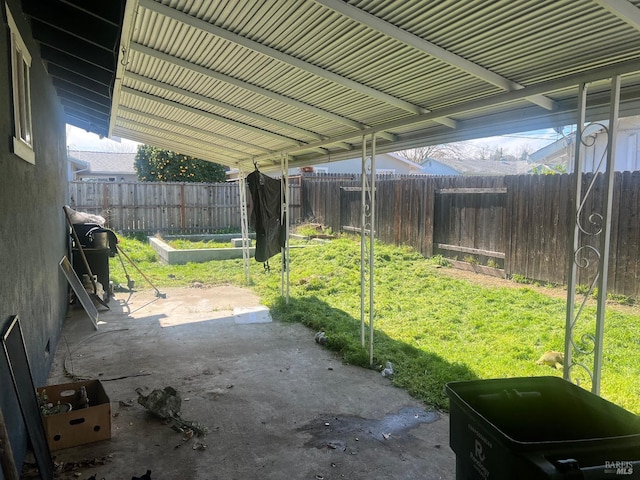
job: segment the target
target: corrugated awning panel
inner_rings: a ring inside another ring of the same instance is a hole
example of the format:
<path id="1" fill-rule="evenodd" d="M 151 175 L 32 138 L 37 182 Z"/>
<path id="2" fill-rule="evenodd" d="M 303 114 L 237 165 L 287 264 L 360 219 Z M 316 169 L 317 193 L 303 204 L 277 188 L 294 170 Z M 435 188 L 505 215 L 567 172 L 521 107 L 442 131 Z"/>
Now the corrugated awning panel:
<path id="1" fill-rule="evenodd" d="M 243 162 L 277 160 L 281 152 L 290 152 L 292 163 L 351 154 L 348 149 L 359 149 L 362 133 L 378 132 L 380 150 L 389 151 L 419 142 L 451 141 L 490 131 L 490 124 L 495 126 L 494 135 L 526 124 L 528 115 L 532 125 L 553 125 L 568 118 L 581 76 L 590 81 L 607 77 L 605 73 L 592 71 L 603 66 L 629 73 L 640 58 L 640 32 L 632 19 L 624 17 L 609 0 L 499 0 L 488 2 L 484 0 L 425 2 L 421 0 L 236 0 L 210 2 L 203 0 L 138 0 L 128 45 L 128 57 L 117 102 L 126 125 L 114 119 L 119 131 L 132 130 L 138 137 L 153 139 L 149 130 L 138 128 L 130 115 L 136 111 L 157 128 L 210 144 L 246 153 Z M 633 95 L 638 76 L 624 75 L 623 97 Z M 569 86 L 562 79 L 571 74 L 579 74 Z M 637 6 L 639 1 L 619 0 L 626 5 Z M 228 156 L 236 161 L 235 151 Z"/>

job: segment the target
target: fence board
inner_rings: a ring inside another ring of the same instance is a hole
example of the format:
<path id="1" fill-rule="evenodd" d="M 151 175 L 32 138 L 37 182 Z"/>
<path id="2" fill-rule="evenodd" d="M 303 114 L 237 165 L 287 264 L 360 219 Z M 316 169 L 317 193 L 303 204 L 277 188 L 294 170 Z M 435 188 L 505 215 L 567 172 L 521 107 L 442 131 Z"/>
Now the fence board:
<path id="1" fill-rule="evenodd" d="M 622 291 L 630 291 L 633 287 L 637 288 L 640 283 L 640 255 L 632 255 L 640 251 L 640 194 L 637 186 L 640 185 L 640 171 L 631 172 L 625 172 L 629 181 L 626 190 L 627 194 L 623 200 L 630 206 L 627 211 L 628 215 L 625 225 L 629 226 L 626 239 L 627 241 L 625 250 L 628 254 L 628 258 L 634 260 L 628 262 L 628 273 L 624 289 L 619 289 Z"/>

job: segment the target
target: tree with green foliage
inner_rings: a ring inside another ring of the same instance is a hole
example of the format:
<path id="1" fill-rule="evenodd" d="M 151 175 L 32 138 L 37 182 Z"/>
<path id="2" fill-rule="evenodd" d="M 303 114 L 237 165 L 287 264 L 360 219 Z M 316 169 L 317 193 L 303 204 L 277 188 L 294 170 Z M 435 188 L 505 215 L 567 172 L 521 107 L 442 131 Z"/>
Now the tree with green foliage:
<path id="1" fill-rule="evenodd" d="M 222 165 L 147 145 L 139 145 L 135 160 L 134 167 L 137 173 L 138 180 L 145 182 L 194 182 L 209 183 L 224 182 L 226 178 L 225 170 Z"/>

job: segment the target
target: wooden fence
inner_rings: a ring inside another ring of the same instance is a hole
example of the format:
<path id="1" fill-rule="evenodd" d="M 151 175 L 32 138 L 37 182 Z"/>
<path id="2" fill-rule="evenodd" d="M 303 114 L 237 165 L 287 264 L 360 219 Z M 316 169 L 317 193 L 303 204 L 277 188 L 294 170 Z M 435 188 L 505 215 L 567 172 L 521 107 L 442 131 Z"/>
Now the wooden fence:
<path id="1" fill-rule="evenodd" d="M 200 233 L 241 230 L 240 197 L 238 186 L 235 182 L 207 184 L 199 183 L 112 182 L 69 182 L 69 205 L 76 210 L 100 215 L 106 218 L 108 227 L 125 234 L 140 232 L 150 234 L 158 232 L 165 233 Z M 294 224 L 300 218 L 300 182 L 298 177 L 292 177 L 290 181 L 290 204 L 291 219 Z M 248 208 L 251 209 L 251 197 L 247 189 Z"/>
<path id="2" fill-rule="evenodd" d="M 385 242 L 410 245 L 426 256 L 440 254 L 486 272 L 491 271 L 506 276 L 516 275 L 543 282 L 566 284 L 570 246 L 570 236 L 574 223 L 570 213 L 573 201 L 573 177 L 569 175 L 523 175 L 502 177 L 419 177 L 413 176 L 381 177 L 377 180 L 376 237 Z M 108 220 L 108 226 L 119 232 L 127 233 L 240 231 L 240 204 L 237 184 L 106 183 L 72 182 L 70 186 L 70 206 L 77 210 L 104 215 Z M 361 196 L 359 175 L 315 175 L 290 178 L 290 208 L 292 225 L 304 219 L 320 222 L 337 231 L 358 231 L 360 226 Z M 640 298 L 640 171 L 615 174 L 609 278 L 609 292 Z M 585 208 L 590 213 L 603 203 L 603 180 L 598 178 Z M 580 272 L 578 283 L 589 284 L 598 258 L 590 257 L 591 267 Z M 582 235 L 583 242 L 596 246 L 593 237 Z M 583 175 L 583 192 L 592 177 Z M 590 224 L 585 216 L 583 225 Z"/>
<path id="3" fill-rule="evenodd" d="M 569 263 L 570 235 L 574 224 L 571 212 L 573 201 L 573 177 L 569 175 L 524 175 L 501 177 L 400 177 L 391 179 L 377 178 L 376 237 L 385 242 L 410 245 L 426 256 L 438 254 L 457 260 L 464 260 L 487 272 L 487 264 L 506 276 L 516 275 L 543 282 L 566 284 Z M 640 172 L 623 172 L 615 175 L 608 291 L 639 298 L 640 292 Z M 353 231 L 360 227 L 361 198 L 360 181 L 357 176 L 324 178 L 304 177 L 301 188 L 303 209 L 301 217 L 325 223 L 335 231 Z M 583 224 L 588 225 L 588 215 L 603 203 L 604 187 L 601 176 L 596 180 L 592 194 L 588 197 Z M 591 267 L 579 272 L 578 283 L 587 284 L 593 277 L 598 258 L 593 256 L 589 259 Z M 596 246 L 596 238 L 582 233 L 581 242 Z M 586 174 L 583 178 L 583 193 L 592 177 Z"/>

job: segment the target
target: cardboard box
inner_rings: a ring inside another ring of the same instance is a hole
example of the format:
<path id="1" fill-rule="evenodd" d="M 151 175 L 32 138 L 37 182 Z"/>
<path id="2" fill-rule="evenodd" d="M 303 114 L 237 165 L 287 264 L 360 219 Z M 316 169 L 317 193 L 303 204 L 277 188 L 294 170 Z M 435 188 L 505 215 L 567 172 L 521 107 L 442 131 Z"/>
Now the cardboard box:
<path id="1" fill-rule="evenodd" d="M 110 401 L 101 383 L 97 380 L 90 380 L 64 384 L 50 385 L 37 389 L 40 397 L 44 389 L 48 398 L 48 402 L 54 405 L 63 404 L 71 404 L 71 410 L 65 413 L 58 413 L 50 415 L 41 415 L 50 451 L 58 450 L 111 438 L 111 410 Z M 88 407 L 81 408 L 80 391 L 83 385 L 87 391 Z"/>

